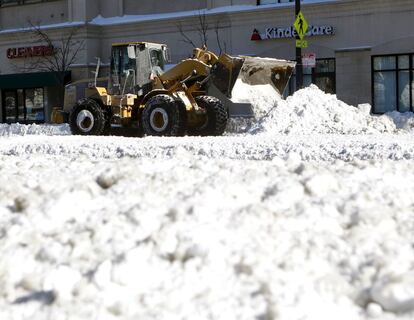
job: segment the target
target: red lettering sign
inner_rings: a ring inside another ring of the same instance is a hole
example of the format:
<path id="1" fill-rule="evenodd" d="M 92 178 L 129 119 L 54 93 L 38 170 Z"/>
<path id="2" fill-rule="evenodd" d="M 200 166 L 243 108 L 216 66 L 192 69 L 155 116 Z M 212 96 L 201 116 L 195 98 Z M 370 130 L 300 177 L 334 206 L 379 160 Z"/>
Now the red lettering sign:
<path id="1" fill-rule="evenodd" d="M 32 57 L 33 55 L 33 48 L 31 47 L 25 48 L 26 52 L 25 53 L 25 57 Z"/>
<path id="2" fill-rule="evenodd" d="M 20 58 L 25 57 L 26 48 L 18 48 L 17 51 L 17 57 Z"/>
<path id="3" fill-rule="evenodd" d="M 33 52 L 34 56 L 41 56 L 42 54 L 42 47 L 40 46 L 35 47 L 33 48 Z"/>
<path id="4" fill-rule="evenodd" d="M 54 47 L 50 46 L 45 46 L 44 49 L 44 55 L 46 56 L 50 56 L 54 55 L 55 51 Z"/>
<path id="5" fill-rule="evenodd" d="M 16 48 L 9 48 L 7 51 L 7 56 L 9 59 L 13 59 L 16 55 L 16 50 L 17 52 Z"/>
<path id="6" fill-rule="evenodd" d="M 7 49 L 7 55 L 8 59 L 25 58 L 36 57 L 49 56 L 53 55 L 55 51 L 53 47 L 51 46 L 32 46 L 34 47 L 29 47 L 11 48 Z"/>

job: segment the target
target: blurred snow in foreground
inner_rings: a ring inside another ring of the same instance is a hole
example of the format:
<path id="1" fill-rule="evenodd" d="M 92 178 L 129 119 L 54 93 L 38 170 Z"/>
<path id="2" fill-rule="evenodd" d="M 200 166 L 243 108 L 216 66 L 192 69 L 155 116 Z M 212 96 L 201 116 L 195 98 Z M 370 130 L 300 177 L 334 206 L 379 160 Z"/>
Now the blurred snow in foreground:
<path id="1" fill-rule="evenodd" d="M 253 97 L 263 116 L 253 127 L 247 122 L 239 127 L 245 133 L 219 137 L 147 138 L 70 136 L 67 126 L 0 125 L 0 315 L 0 319 L 164 319 L 264 320 L 271 319 L 304 320 L 414 319 L 414 172 L 411 168 L 414 151 L 412 114 L 369 115 L 369 106 L 351 107 L 313 87 L 302 90 L 274 107 Z"/>
<path id="2" fill-rule="evenodd" d="M 0 124 L 0 136 L 25 135 L 71 135 L 69 125 L 65 124 L 59 125 L 35 125 L 37 124 L 25 125 L 16 123 L 14 124 Z"/>

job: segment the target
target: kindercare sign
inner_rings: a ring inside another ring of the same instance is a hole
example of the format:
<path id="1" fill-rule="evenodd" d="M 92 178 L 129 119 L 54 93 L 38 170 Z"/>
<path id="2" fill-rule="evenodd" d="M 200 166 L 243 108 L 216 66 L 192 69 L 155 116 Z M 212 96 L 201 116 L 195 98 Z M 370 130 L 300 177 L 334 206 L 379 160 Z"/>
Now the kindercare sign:
<path id="1" fill-rule="evenodd" d="M 297 36 L 297 32 L 293 26 L 289 27 L 276 27 L 266 28 L 264 33 L 260 33 L 258 29 L 254 29 L 251 39 L 252 41 L 263 40 L 275 39 L 290 38 L 294 38 Z M 334 27 L 329 25 L 320 26 L 312 25 L 308 25 L 307 31 L 304 35 L 305 37 L 316 36 L 330 35 L 334 35 L 335 33 Z"/>

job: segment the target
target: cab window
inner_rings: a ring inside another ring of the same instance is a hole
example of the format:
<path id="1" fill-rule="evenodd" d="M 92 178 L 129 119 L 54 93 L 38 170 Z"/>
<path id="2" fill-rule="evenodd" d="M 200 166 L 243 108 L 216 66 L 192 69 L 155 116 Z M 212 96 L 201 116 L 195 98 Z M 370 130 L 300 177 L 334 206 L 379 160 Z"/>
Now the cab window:
<path id="1" fill-rule="evenodd" d="M 164 69 L 164 62 L 163 55 L 161 50 L 151 50 L 150 53 L 150 58 L 152 67 L 160 67 L 163 71 Z"/>
<path id="2" fill-rule="evenodd" d="M 112 74 L 117 75 L 121 75 L 121 76 L 127 72 L 127 70 L 132 69 L 134 70 L 135 68 L 136 59 L 132 59 L 128 57 L 128 53 L 127 46 L 123 46 L 121 47 L 117 47 L 113 49 L 113 53 L 111 61 L 111 64 Z"/>

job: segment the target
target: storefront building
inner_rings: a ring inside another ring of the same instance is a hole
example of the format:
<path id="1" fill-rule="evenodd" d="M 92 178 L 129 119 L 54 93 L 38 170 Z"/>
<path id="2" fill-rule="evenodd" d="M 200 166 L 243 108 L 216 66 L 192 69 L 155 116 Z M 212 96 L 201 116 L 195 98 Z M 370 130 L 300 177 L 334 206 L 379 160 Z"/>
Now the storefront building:
<path id="1" fill-rule="evenodd" d="M 34 37 L 30 25 L 37 23 L 50 38 L 55 48 L 59 48 L 65 36 L 76 28 L 76 33 L 72 40 L 84 43 L 64 78 L 65 83 L 91 77 L 96 65 L 96 57 L 100 57 L 102 62 L 100 76 L 104 76 L 108 69 L 111 44 L 116 42 L 135 41 L 146 41 L 164 43 L 170 47 L 172 64 L 191 56 L 192 46 L 190 42 L 201 46 L 199 29 L 202 22 L 207 29 L 208 48 L 216 52 L 224 51 L 234 55 L 247 55 L 295 60 L 294 1 L 284 0 L 180 0 L 167 2 L 159 0 L 0 0 L 0 122 L 42 123 L 49 122 L 52 108 L 61 104 L 58 81 L 55 72 L 25 68 L 35 58 L 50 59 L 53 53 L 46 43 L 41 43 Z M 305 84 L 315 83 L 324 91 L 337 94 L 339 98 L 350 104 L 371 103 L 376 114 L 395 110 L 400 112 L 413 111 L 414 33 L 412 23 L 414 16 L 414 1 L 407 0 L 302 0 L 302 11 L 309 25 L 306 37 L 308 47 L 303 49 Z M 291 81 L 285 93 L 290 95 L 295 89 L 295 81 Z"/>

